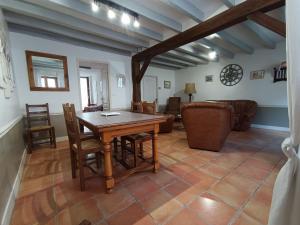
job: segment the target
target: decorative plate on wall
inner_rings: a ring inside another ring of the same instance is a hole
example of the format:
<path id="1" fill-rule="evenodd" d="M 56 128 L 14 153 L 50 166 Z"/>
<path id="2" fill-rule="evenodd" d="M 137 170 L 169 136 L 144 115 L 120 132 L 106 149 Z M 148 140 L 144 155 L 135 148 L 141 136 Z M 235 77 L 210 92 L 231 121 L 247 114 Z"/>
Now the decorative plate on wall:
<path id="1" fill-rule="evenodd" d="M 226 66 L 225 66 L 222 70 L 220 74 L 220 80 L 223 85 L 229 86 L 233 86 L 239 83 L 243 76 L 243 71 L 242 67 L 236 64 L 230 64 Z"/>

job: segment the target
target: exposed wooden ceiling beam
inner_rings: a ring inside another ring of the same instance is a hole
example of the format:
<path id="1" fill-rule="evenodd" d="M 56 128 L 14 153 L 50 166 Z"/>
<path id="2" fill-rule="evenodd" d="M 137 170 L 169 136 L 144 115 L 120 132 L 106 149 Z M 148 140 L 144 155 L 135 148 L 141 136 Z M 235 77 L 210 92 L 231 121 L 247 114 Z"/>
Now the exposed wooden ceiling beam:
<path id="1" fill-rule="evenodd" d="M 82 20 L 50 10 L 23 2 L 14 0 L 0 0 L 0 7 L 5 10 L 32 17 L 43 20 L 63 26 L 64 26 L 84 32 L 102 37 L 109 38 L 113 40 L 132 45 L 139 47 L 144 47 L 148 46 L 148 43 L 140 39 L 128 36 L 128 35 L 105 28 Z"/>
<path id="2" fill-rule="evenodd" d="M 37 29 L 47 31 L 68 37 L 73 38 L 87 42 L 104 46 L 117 50 L 117 49 L 126 51 L 131 52 L 136 52 L 137 48 L 136 47 L 117 42 L 109 39 L 103 38 L 93 35 L 78 31 L 71 29 L 70 28 L 47 22 L 30 17 L 9 12 L 5 12 L 4 15 L 7 22 Z"/>
<path id="3" fill-rule="evenodd" d="M 183 68 L 180 67 L 172 66 L 168 66 L 163 64 L 151 62 L 150 65 L 150 66 L 159 68 L 163 69 L 174 70 L 178 70 Z"/>
<path id="4" fill-rule="evenodd" d="M 276 45 L 275 42 L 272 41 L 267 34 L 260 29 L 255 23 L 251 23 L 250 21 L 246 21 L 245 23 L 245 27 L 252 31 L 262 42 L 265 47 L 272 49 L 274 49 Z M 235 6 L 235 0 L 222 0 L 225 5 L 229 8 L 230 8 Z"/>
<path id="5" fill-rule="evenodd" d="M 183 60 L 183 61 L 191 63 L 196 64 L 208 63 L 208 61 L 206 61 L 200 60 L 191 56 L 184 54 L 181 53 L 175 50 L 172 50 L 167 52 L 163 54 L 160 55 L 171 57 L 176 59 Z"/>
<path id="6" fill-rule="evenodd" d="M 179 47 L 186 44 L 197 40 L 237 24 L 246 20 L 248 16 L 254 13 L 259 11 L 264 12 L 283 6 L 286 2 L 283 0 L 248 0 L 240 4 L 223 12 L 218 15 L 183 32 L 168 39 L 145 50 L 133 56 L 133 60 L 141 61 L 148 57 L 153 57 L 157 55 Z"/>
<path id="7" fill-rule="evenodd" d="M 260 25 L 265 27 L 270 30 L 284 37 L 286 37 L 286 25 L 285 23 L 274 18 L 261 12 L 256 12 L 256 13 L 249 15 L 248 18 L 253 21 Z"/>
<path id="8" fill-rule="evenodd" d="M 195 66 L 198 64 L 194 64 L 186 62 L 176 59 L 171 58 L 164 56 L 160 55 L 153 58 L 155 60 L 159 60 L 163 62 L 171 63 L 180 65 L 181 66 L 187 67 L 188 66 Z"/>
<path id="9" fill-rule="evenodd" d="M 147 38 L 158 41 L 162 41 L 164 36 L 160 33 L 150 29 L 141 25 L 138 30 L 132 26 L 127 26 L 126 28 L 117 20 L 109 20 L 105 14 L 101 13 L 94 13 L 89 5 L 78 0 L 23 0 L 36 5 L 63 13 L 94 24 L 98 24 L 102 22 L 108 22 L 108 26 L 113 26 L 121 31 L 125 33 L 129 31 Z"/>
<path id="10" fill-rule="evenodd" d="M 173 19 L 170 18 L 155 11 L 145 7 L 141 5 L 136 2 L 134 2 L 131 0 L 109 0 L 115 3 L 133 11 L 146 18 L 172 30 L 177 32 L 181 32 L 182 30 L 182 24 Z"/>
<path id="11" fill-rule="evenodd" d="M 170 5 L 174 7 L 187 16 L 192 18 L 195 21 L 199 23 L 203 22 L 204 18 L 204 13 L 193 4 L 187 1 L 183 0 L 167 0 L 166 2 Z M 241 40 L 233 36 L 227 32 L 225 31 L 221 31 L 217 33 L 221 38 L 224 41 L 246 53 L 251 54 L 254 52 L 254 48 L 249 45 Z"/>
<path id="12" fill-rule="evenodd" d="M 159 60 L 151 60 L 151 63 L 162 65 L 171 67 L 181 69 L 186 67 L 184 66 L 183 66 L 176 64 L 163 62 Z"/>

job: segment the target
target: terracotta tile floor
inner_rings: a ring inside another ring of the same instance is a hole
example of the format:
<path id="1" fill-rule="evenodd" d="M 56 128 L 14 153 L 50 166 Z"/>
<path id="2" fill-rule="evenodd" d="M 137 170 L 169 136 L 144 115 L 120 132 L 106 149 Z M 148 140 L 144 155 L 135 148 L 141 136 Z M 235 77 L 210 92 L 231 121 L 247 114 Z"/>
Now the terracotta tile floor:
<path id="1" fill-rule="evenodd" d="M 68 142 L 60 142 L 56 149 L 40 148 L 27 158 L 26 164 L 20 189 L 14 210 L 11 225 L 49 224 L 54 225 L 78 225 L 82 220 L 86 219 L 97 225 L 103 224 L 118 225 L 136 224 L 143 225 L 159 224 L 176 225 L 185 224 L 198 225 L 223 225 L 230 224 L 257 225 L 267 224 L 269 208 L 271 201 L 273 184 L 279 170 L 286 160 L 280 150 L 280 143 L 287 134 L 256 129 L 245 132 L 232 132 L 220 153 L 190 149 L 187 144 L 185 131 L 177 130 L 170 134 L 159 135 L 159 147 L 161 168 L 157 174 L 149 173 L 142 173 L 133 175 L 117 185 L 112 194 L 106 194 L 101 176 L 87 181 L 86 192 L 80 192 L 78 179 L 72 180 L 71 175 Z M 115 172 L 123 169 L 116 164 Z"/>

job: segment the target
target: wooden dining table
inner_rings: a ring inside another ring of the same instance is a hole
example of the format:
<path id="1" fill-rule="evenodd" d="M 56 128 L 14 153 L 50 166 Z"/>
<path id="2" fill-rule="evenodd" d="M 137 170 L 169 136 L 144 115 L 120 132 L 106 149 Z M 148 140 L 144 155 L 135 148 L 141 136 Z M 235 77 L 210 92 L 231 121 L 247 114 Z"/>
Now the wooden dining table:
<path id="1" fill-rule="evenodd" d="M 116 182 L 123 177 L 116 178 L 113 176 L 112 153 L 112 142 L 114 138 L 128 135 L 146 132 L 152 133 L 153 159 L 152 165 L 153 167 L 153 172 L 157 172 L 159 168 L 158 151 L 158 146 L 157 144 L 158 140 L 159 124 L 166 121 L 167 118 L 163 115 L 154 115 L 148 114 L 136 113 L 125 111 L 118 111 L 119 115 L 110 116 L 106 116 L 102 115 L 102 112 L 94 112 L 78 113 L 77 116 L 80 125 L 86 127 L 94 132 L 94 133 L 99 134 L 100 139 L 103 145 L 104 153 L 104 169 L 105 183 L 106 189 L 108 193 L 112 192 Z M 139 168 L 134 168 L 131 173 L 135 172 L 139 172 Z M 131 172 L 128 172 L 127 175 Z"/>

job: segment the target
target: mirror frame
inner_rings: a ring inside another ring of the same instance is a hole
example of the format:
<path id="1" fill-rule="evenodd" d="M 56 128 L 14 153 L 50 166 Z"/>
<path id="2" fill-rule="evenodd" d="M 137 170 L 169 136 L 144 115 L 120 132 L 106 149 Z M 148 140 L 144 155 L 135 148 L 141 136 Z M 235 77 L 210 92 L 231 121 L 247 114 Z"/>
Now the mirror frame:
<path id="1" fill-rule="evenodd" d="M 25 53 L 26 53 L 26 57 L 28 73 L 28 77 L 29 81 L 30 91 L 69 91 L 69 80 L 68 75 L 67 58 L 68 57 L 64 56 L 52 54 L 40 52 L 38 52 L 26 50 Z M 63 61 L 64 69 L 64 81 L 65 87 L 52 88 L 44 87 L 39 87 L 35 86 L 35 82 L 34 77 L 32 60 L 32 56 L 36 56 L 49 58 L 58 59 Z"/>

